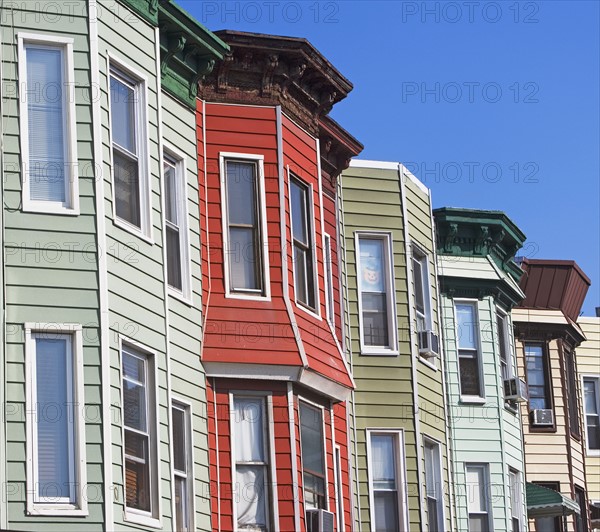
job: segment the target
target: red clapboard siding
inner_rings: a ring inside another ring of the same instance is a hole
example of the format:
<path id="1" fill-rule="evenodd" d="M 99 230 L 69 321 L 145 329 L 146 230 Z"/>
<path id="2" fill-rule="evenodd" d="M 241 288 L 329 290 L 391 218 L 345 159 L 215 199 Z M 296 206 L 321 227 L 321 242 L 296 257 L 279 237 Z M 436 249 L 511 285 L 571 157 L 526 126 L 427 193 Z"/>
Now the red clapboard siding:
<path id="1" fill-rule="evenodd" d="M 334 303 L 334 324 L 338 341 L 341 345 L 343 333 L 341 323 L 341 292 L 339 265 L 338 242 L 339 242 L 335 200 L 328 195 L 324 193 L 323 198 L 325 229 L 326 233 L 330 235 L 331 241 L 331 253 Z"/>
<path id="2" fill-rule="evenodd" d="M 300 179 L 311 186 L 313 190 L 313 205 L 314 215 L 313 226 L 317 267 L 318 290 L 320 319 L 294 304 L 296 318 L 300 331 L 301 339 L 304 345 L 309 367 L 318 373 L 351 388 L 352 383 L 341 354 L 325 318 L 326 314 L 325 302 L 324 257 L 322 246 L 323 238 L 321 222 L 321 198 L 319 194 L 319 179 L 318 174 L 316 140 L 286 117 L 282 121 L 283 129 L 282 134 L 283 140 L 284 163 Z M 293 251 L 291 245 L 287 251 L 288 261 L 288 273 L 290 281 L 290 299 L 295 302 L 293 263 Z M 289 193 L 286 186 L 286 219 L 287 241 L 292 242 L 289 219 Z M 301 157 L 296 154 L 302 153 Z"/>

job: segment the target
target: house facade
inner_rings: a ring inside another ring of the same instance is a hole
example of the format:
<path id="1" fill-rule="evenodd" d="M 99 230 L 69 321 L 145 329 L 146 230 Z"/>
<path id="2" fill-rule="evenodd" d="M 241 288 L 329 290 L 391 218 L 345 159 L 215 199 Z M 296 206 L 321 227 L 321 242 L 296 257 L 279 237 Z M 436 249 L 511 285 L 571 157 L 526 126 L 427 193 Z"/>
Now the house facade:
<path id="1" fill-rule="evenodd" d="M 585 471 L 591 526 L 593 530 L 600 530 L 600 406 L 600 316 L 594 317 L 579 317 L 577 322 L 586 338 L 576 350 L 577 367 L 581 388 L 583 411 L 582 412 L 584 429 L 583 434 L 585 445 Z"/>
<path id="2" fill-rule="evenodd" d="M 517 366 L 510 311 L 524 296 L 518 284 L 522 272 L 514 260 L 514 255 L 526 238 L 516 225 L 502 212 L 447 208 L 433 210 L 436 225 L 438 268 L 443 325 L 445 369 L 447 381 L 447 402 L 453 475 L 454 497 L 453 501 L 457 529 L 463 531 L 503 531 L 518 532 L 527 529 L 525 506 L 525 469 L 519 403 L 527 396 Z"/>
<path id="3" fill-rule="evenodd" d="M 354 385 L 344 347 L 340 247 L 341 224 L 338 214 L 337 178 L 342 169 L 363 147 L 327 115 L 332 106 L 348 94 L 353 87 L 307 40 L 228 31 L 217 33 L 233 50 L 201 85 L 197 126 L 199 149 L 204 321 L 202 359 L 208 381 L 208 421 L 213 530 L 347 530 L 353 520 L 350 481 L 350 441 L 348 400 Z"/>
<path id="4" fill-rule="evenodd" d="M 361 530 L 451 530 L 451 511 L 449 503 L 449 472 L 444 404 L 444 382 L 440 356 L 440 338 L 435 256 L 435 243 L 429 190 L 399 163 L 354 160 L 342 176 L 342 211 L 344 220 L 347 291 L 347 309 L 353 373 L 356 385 L 352 409 L 354 418 L 353 439 L 357 477 L 357 528 Z"/>
<path id="5" fill-rule="evenodd" d="M 5 318 L 3 393 L 6 403 L 2 443 L 6 466 L 1 468 L 5 490 L 0 513 L 0 528 L 19 530 L 210 529 L 208 439 L 204 373 L 199 359 L 202 328 L 195 99 L 197 82 L 229 48 L 172 3 L 141 0 L 114 2 L 92 0 L 83 2 L 14 3 L 2 11 L 3 79 L 2 107 L 4 192 Z"/>
<path id="6" fill-rule="evenodd" d="M 586 275 L 573 261 L 524 259 L 521 265 L 524 272 L 520 285 L 527 297 L 512 313 L 515 332 L 519 372 L 528 381 L 529 401 L 521 404 L 526 466 L 529 523 L 531 532 L 573 531 L 584 532 L 590 530 L 586 472 L 586 455 L 582 401 L 582 383 L 578 377 L 583 371 L 578 368 L 577 349 L 586 338 L 577 320 L 590 283 Z"/>

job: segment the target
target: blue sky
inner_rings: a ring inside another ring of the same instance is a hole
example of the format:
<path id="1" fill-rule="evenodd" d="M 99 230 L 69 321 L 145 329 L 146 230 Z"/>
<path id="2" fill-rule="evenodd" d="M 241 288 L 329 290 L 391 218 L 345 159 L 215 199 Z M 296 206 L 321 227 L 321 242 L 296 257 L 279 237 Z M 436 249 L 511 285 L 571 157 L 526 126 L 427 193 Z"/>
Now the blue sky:
<path id="1" fill-rule="evenodd" d="M 350 96 L 335 107 L 331 115 L 365 145 L 361 158 L 404 162 L 433 192 L 434 207 L 449 206 L 504 210 L 529 238 L 520 253 L 531 258 L 574 259 L 593 281 L 582 312 L 593 316 L 595 306 L 600 306 L 600 154 L 599 67 L 600 3 L 595 1 L 473 1 L 380 1 L 219 1 L 179 0 L 180 4 L 211 30 L 232 29 L 308 38 L 355 86 Z"/>

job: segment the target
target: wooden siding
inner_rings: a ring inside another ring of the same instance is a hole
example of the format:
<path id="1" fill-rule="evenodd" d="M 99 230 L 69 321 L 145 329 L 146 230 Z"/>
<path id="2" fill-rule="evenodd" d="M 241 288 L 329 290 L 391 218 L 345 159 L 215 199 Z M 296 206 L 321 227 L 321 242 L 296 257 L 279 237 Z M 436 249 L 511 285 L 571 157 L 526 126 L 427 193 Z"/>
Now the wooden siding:
<path id="1" fill-rule="evenodd" d="M 596 317 L 580 317 L 578 323 L 584 332 L 586 339 L 576 350 L 576 356 L 578 375 L 580 379 L 584 376 L 595 376 L 600 379 L 600 318 Z M 585 459 L 586 476 L 588 495 L 589 501 L 600 501 L 600 454 L 587 452 Z M 584 409 L 581 416 L 585 416 Z"/>
<path id="2" fill-rule="evenodd" d="M 445 293 L 442 297 L 442 312 L 444 323 L 446 370 L 454 478 L 456 523 L 459 530 L 467 529 L 468 515 L 465 468 L 468 463 L 483 463 L 488 465 L 491 498 L 489 502 L 492 514 L 494 531 L 512 531 L 510 519 L 510 494 L 506 488 L 509 484 L 508 477 L 508 467 L 512 468 L 521 473 L 523 500 L 524 502 L 524 462 L 521 444 L 522 440 L 519 413 L 515 413 L 505 407 L 504 402 L 503 382 L 499 370 L 500 366 L 495 301 L 489 296 L 475 301 L 479 323 L 481 374 L 483 378 L 485 400 L 482 404 L 462 402 L 460 395 L 456 323 L 454 317 L 454 300 Z M 525 524 L 526 512 L 524 504 L 521 509 L 521 522 Z"/>
<path id="3" fill-rule="evenodd" d="M 101 407 L 100 319 L 98 289 L 98 263 L 94 198 L 97 183 L 94 170 L 91 102 L 95 94 L 91 87 L 89 25 L 87 3 L 74 10 L 70 2 L 55 1 L 51 17 L 39 16 L 39 9 L 20 1 L 2 12 L 3 105 L 1 119 L 3 123 L 4 214 L 6 285 L 5 387 L 6 471 L 5 497 L 2 504 L 9 530 L 40 530 L 54 528 L 69 531 L 101 530 L 103 519 L 102 503 L 104 498 L 102 420 L 110 411 Z M 67 520 L 63 517 L 27 516 L 26 497 L 34 488 L 26 485 L 26 427 L 24 322 L 45 323 L 77 323 L 83 326 L 83 364 L 85 407 L 85 434 L 88 508 L 88 517 Z M 73 38 L 76 123 L 80 216 L 64 216 L 23 212 L 21 208 L 21 173 L 19 125 L 19 103 L 17 97 L 18 70 L 17 33 L 21 32 Z"/>
<path id="4" fill-rule="evenodd" d="M 348 296 L 348 320 L 350 331 L 353 371 L 356 387 L 353 400 L 357 416 L 354 420 L 357 455 L 358 504 L 360 508 L 359 522 L 363 531 L 371 531 L 366 444 L 366 428 L 404 429 L 405 433 L 405 445 L 410 529 L 420 530 L 416 444 L 413 407 L 410 341 L 406 331 L 408 316 L 407 276 L 401 191 L 397 171 L 365 169 L 352 166 L 342 173 L 343 214 L 344 218 Z M 399 327 L 399 356 L 360 355 L 356 252 L 354 237 L 355 231 L 383 231 L 392 233 L 396 311 Z"/>

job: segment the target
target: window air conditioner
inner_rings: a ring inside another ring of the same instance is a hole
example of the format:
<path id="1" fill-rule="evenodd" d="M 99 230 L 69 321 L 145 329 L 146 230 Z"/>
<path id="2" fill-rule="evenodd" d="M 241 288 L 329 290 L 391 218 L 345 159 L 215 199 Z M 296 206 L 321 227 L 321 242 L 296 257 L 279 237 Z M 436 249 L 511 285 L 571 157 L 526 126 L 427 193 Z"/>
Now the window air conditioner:
<path id="1" fill-rule="evenodd" d="M 553 409 L 534 409 L 532 412 L 532 424 L 535 426 L 552 426 L 554 423 Z"/>
<path id="2" fill-rule="evenodd" d="M 528 400 L 528 390 L 527 385 L 524 380 L 517 377 L 512 377 L 504 380 L 504 399 L 519 402 L 524 402 Z"/>
<path id="3" fill-rule="evenodd" d="M 310 509 L 306 511 L 306 519 L 307 523 L 306 526 L 307 532 L 334 532 L 334 513 L 320 509 Z"/>
<path id="4" fill-rule="evenodd" d="M 438 335 L 431 330 L 427 330 L 418 332 L 419 355 L 426 358 L 439 357 L 440 350 L 439 345 L 439 339 Z"/>

